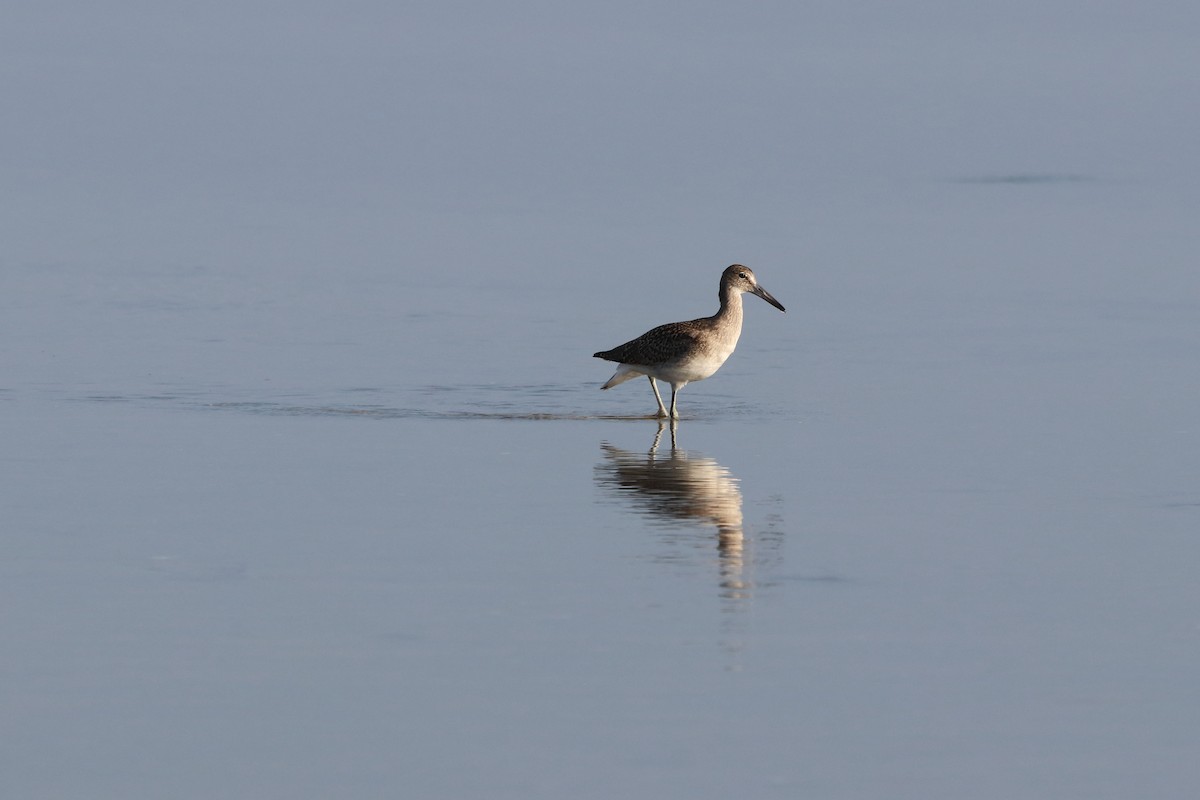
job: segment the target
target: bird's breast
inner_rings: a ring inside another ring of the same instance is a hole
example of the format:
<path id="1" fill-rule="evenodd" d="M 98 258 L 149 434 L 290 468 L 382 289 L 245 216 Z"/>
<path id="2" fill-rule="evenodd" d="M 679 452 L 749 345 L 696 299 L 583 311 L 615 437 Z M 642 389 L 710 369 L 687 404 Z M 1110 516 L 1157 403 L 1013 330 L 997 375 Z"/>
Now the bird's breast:
<path id="1" fill-rule="evenodd" d="M 714 338 L 705 342 L 703 346 L 699 347 L 687 358 L 674 365 L 672 370 L 675 380 L 690 382 L 702 380 L 711 376 L 720 368 L 734 351 L 737 343 L 737 336 L 730 337 L 726 336 Z"/>

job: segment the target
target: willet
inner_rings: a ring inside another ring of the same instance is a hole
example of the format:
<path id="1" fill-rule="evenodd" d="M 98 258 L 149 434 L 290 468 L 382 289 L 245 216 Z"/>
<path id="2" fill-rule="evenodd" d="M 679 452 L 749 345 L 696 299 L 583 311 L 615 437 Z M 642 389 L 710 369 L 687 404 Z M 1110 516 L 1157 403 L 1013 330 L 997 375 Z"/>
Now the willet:
<path id="1" fill-rule="evenodd" d="M 758 284 L 753 272 L 747 267 L 735 263 L 723 271 L 719 287 L 720 308 L 714 316 L 661 325 L 634 339 L 611 350 L 594 353 L 594 357 L 616 362 L 620 365 L 614 374 L 601 388 L 608 389 L 641 375 L 648 377 L 658 404 L 658 417 L 678 418 L 676 399 L 678 391 L 688 383 L 704 379 L 714 374 L 733 352 L 740 336 L 743 318 L 742 293 L 750 292 L 785 312 L 784 306 Z M 672 399 L 669 413 L 664 405 L 656 383 L 658 378 L 672 385 Z"/>

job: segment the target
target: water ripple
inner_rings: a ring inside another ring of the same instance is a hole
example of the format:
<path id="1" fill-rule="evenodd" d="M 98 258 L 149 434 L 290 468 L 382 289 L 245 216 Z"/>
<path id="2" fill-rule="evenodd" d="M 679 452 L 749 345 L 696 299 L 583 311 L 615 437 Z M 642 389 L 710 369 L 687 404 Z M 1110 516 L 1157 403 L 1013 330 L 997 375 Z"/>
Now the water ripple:
<path id="1" fill-rule="evenodd" d="M 166 386 L 131 392 L 96 391 L 64 398 L 72 402 L 165 406 L 196 411 L 220 411 L 275 417 L 346 417 L 376 419 L 549 421 L 642 421 L 658 419 L 654 414 L 622 412 L 628 405 L 597 396 L 592 385 L 540 384 L 484 384 L 438 385 L 410 387 L 380 387 L 360 386 L 317 392 L 274 392 L 267 396 L 249 397 L 232 387 Z M 708 397 L 709 405 L 696 404 L 683 419 L 702 419 L 740 417 L 763 412 L 736 400 L 719 398 L 715 404 Z M 362 402 L 362 400 L 396 399 L 398 403 Z"/>

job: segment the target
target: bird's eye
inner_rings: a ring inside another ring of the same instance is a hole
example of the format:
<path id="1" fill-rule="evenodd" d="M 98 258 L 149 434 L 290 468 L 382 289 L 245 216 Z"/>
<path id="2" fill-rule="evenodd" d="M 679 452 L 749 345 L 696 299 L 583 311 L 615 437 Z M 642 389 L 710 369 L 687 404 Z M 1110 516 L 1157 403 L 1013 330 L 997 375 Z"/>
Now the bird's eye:
<path id="1" fill-rule="evenodd" d="M 739 277 L 743 279 L 747 279 L 748 277 L 746 273 L 745 272 L 741 272 L 740 274 L 739 272 Z"/>

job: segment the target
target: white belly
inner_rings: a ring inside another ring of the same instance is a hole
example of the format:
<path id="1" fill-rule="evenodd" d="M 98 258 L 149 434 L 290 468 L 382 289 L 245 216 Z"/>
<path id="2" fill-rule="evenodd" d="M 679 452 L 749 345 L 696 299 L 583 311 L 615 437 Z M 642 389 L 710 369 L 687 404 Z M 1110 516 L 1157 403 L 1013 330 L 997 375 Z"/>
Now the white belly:
<path id="1" fill-rule="evenodd" d="M 650 368 L 638 366 L 639 369 L 657 379 L 676 385 L 680 385 L 705 379 L 713 375 L 723 364 L 733 352 L 736 345 L 736 339 L 726 345 L 723 343 L 720 348 L 707 349 L 694 354 L 689 358 L 673 364 L 659 365 Z"/>

